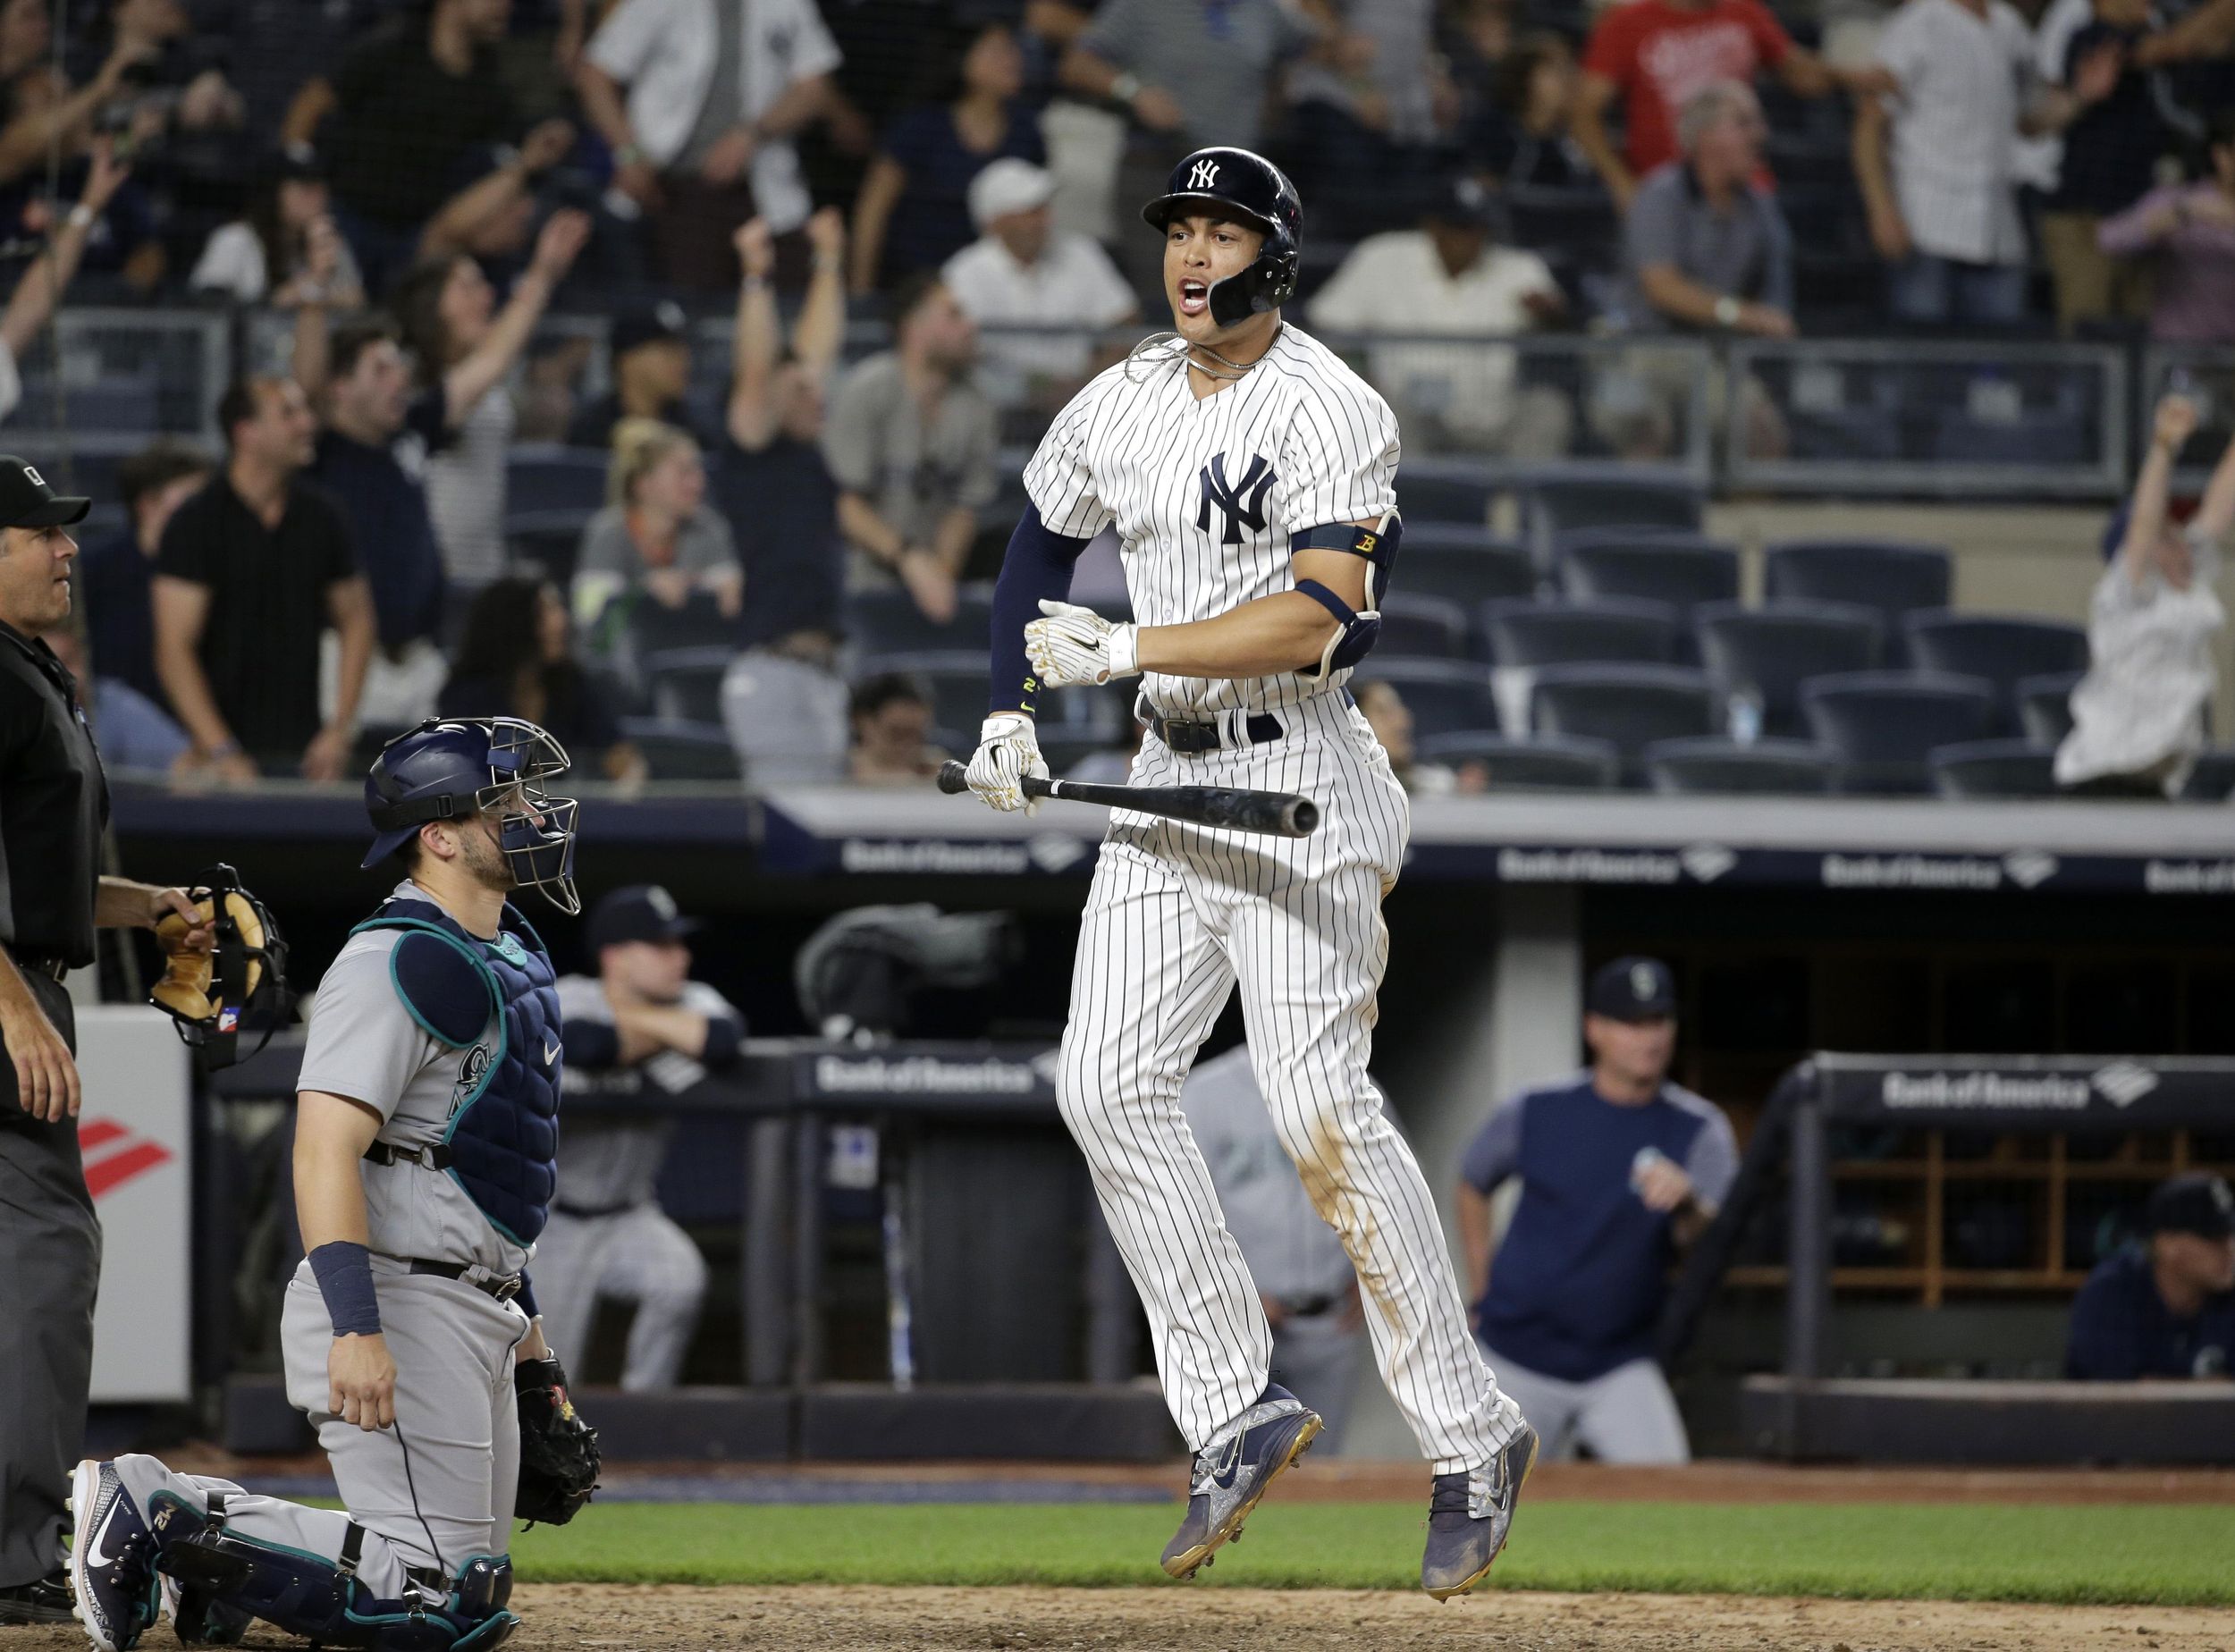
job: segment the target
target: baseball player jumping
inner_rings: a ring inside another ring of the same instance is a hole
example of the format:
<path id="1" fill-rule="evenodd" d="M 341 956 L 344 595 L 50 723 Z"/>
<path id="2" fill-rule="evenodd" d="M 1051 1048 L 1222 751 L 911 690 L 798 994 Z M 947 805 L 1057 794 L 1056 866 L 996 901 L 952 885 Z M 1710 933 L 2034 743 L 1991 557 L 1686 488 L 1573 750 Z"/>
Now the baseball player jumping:
<path id="1" fill-rule="evenodd" d="M 576 803 L 545 796 L 543 784 L 567 769 L 565 751 L 535 724 L 503 718 L 425 724 L 385 748 L 366 784 L 375 840 L 364 865 L 396 856 L 407 878 L 348 941 L 321 982 L 299 1083 L 293 1185 L 307 1258 L 286 1290 L 282 1328 L 288 1397 L 316 1423 L 347 1512 L 302 1507 L 132 1454 L 77 1468 L 71 1577 L 89 1636 L 108 1652 L 131 1648 L 164 1605 L 181 1640 L 238 1641 L 253 1617 L 324 1646 L 426 1652 L 493 1647 L 514 1629 L 509 1542 L 522 1474 L 521 1416 L 546 1393 L 566 1414 L 562 1376 L 544 1343 L 523 1271 L 553 1191 L 561 1057 L 558 999 L 545 948 L 506 895 L 533 886 L 569 913 L 578 909 L 570 876 Z"/>
<path id="2" fill-rule="evenodd" d="M 1163 274 L 1175 325 L 1091 382 L 1057 418 L 1025 473 L 1030 504 L 1009 544 L 994 598 L 991 709 L 968 770 L 971 789 L 997 810 L 1025 808 L 1021 777 L 1044 773 L 1033 717 L 1038 689 L 1143 676 L 1143 741 L 1132 780 L 1299 791 L 1320 804 L 1323 825 L 1303 840 L 1253 837 L 1114 811 L 1083 918 L 1058 1078 L 1058 1099 L 1145 1307 L 1169 1406 L 1195 1454 L 1187 1513 L 1162 1562 L 1177 1577 L 1205 1564 L 1320 1429 L 1320 1418 L 1267 1377 L 1271 1340 L 1263 1309 L 1178 1104 L 1190 1062 L 1238 982 L 1258 1083 L 1307 1190 L 1356 1265 L 1379 1369 L 1436 1472 L 1421 1586 L 1444 1599 L 1478 1584 L 1504 1543 L 1538 1440 L 1476 1351 L 1429 1189 L 1366 1071 L 1387 940 L 1379 907 L 1401 865 L 1410 821 L 1401 787 L 1343 683 L 1372 647 L 1400 534 L 1393 492 L 1399 439 L 1388 406 L 1330 351 L 1280 318 L 1295 283 L 1302 210 L 1291 181 L 1256 154 L 1217 147 L 1187 156 L 1143 216 L 1165 237 Z M 1115 623 L 1065 601 L 1076 557 L 1106 524 L 1116 525 L 1137 623 Z"/>

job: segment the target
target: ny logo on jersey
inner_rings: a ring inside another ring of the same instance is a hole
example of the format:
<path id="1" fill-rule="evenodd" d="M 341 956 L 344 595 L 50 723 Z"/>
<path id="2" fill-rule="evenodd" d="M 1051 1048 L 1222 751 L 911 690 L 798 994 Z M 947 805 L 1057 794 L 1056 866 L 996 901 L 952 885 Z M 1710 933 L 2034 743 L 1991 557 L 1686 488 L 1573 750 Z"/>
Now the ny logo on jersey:
<path id="1" fill-rule="evenodd" d="M 1218 162 L 1206 159 L 1196 162 L 1190 172 L 1187 187 L 1191 190 L 1200 190 L 1214 187 L 1218 170 Z"/>
<path id="2" fill-rule="evenodd" d="M 1252 532 L 1262 532 L 1266 526 L 1264 497 L 1277 477 L 1268 460 L 1254 453 L 1238 484 L 1229 485 L 1225 471 L 1223 453 L 1214 457 L 1200 473 L 1201 498 L 1197 519 L 1199 531 L 1209 532 L 1213 504 L 1225 513 L 1224 544 L 1236 547 L 1242 544 L 1244 525 Z"/>

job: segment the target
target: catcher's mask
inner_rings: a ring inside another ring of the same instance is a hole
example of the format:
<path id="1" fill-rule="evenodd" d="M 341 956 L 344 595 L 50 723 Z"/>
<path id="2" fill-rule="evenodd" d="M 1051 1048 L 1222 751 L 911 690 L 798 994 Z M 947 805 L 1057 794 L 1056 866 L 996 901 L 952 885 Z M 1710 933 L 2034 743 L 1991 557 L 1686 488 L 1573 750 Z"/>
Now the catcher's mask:
<path id="1" fill-rule="evenodd" d="M 177 944 L 189 927 L 186 918 L 174 912 L 164 914 L 156 928 L 166 955 L 166 974 L 152 989 L 149 1001 L 170 1015 L 182 1041 L 194 1051 L 198 1066 L 207 1073 L 239 1061 L 238 1037 L 245 1016 L 253 1009 L 263 1016 L 264 1033 L 250 1054 L 260 1052 L 272 1035 L 284 1004 L 287 946 L 272 914 L 261 901 L 241 887 L 236 870 L 221 863 L 204 872 L 186 895 L 212 922 L 215 943 L 208 953 L 185 949 Z"/>
<path id="2" fill-rule="evenodd" d="M 393 853 L 428 822 L 492 812 L 498 814 L 498 842 L 517 888 L 536 889 L 561 910 L 572 915 L 581 909 L 571 871 L 578 801 L 549 796 L 543 783 L 567 772 L 570 759 L 555 738 L 534 723 L 510 717 L 430 720 L 386 744 L 367 776 L 365 796 L 370 821 L 378 834 L 362 863 L 367 869 Z"/>

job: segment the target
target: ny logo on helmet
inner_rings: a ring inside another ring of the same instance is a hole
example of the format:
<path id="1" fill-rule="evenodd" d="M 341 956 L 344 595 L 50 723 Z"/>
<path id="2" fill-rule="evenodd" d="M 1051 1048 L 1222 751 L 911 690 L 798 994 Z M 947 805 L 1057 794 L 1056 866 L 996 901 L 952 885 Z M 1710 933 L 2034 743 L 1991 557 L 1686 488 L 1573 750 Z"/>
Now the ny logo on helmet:
<path id="1" fill-rule="evenodd" d="M 1218 164 L 1215 161 L 1205 159 L 1195 163 L 1190 172 L 1187 187 L 1192 190 L 1215 187 Z"/>
<path id="2" fill-rule="evenodd" d="M 1222 544 L 1236 547 L 1243 543 L 1242 528 L 1245 526 L 1253 532 L 1262 532 L 1266 526 L 1264 497 L 1277 477 L 1267 459 L 1252 454 L 1247 469 L 1237 484 L 1229 485 L 1224 468 L 1224 454 L 1215 456 L 1200 473 L 1201 498 L 1197 519 L 1198 529 L 1208 534 L 1214 503 L 1227 518 Z"/>

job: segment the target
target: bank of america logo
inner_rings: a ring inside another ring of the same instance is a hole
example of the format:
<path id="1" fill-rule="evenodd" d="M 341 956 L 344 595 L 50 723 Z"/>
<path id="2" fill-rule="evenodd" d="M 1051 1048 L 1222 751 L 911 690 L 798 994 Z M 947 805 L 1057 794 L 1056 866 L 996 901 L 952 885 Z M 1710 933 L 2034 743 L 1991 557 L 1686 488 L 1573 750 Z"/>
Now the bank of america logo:
<path id="1" fill-rule="evenodd" d="M 134 1133 L 114 1120 L 94 1118 L 80 1122 L 79 1137 L 88 1189 L 96 1200 L 166 1163 L 175 1157 L 169 1148 Z"/>
<path id="2" fill-rule="evenodd" d="M 2091 1082 L 2096 1090 L 2115 1106 L 2124 1108 L 2159 1087 L 2160 1078 L 2157 1073 L 2137 1063 L 2121 1062 L 2106 1066 L 2091 1075 Z"/>

